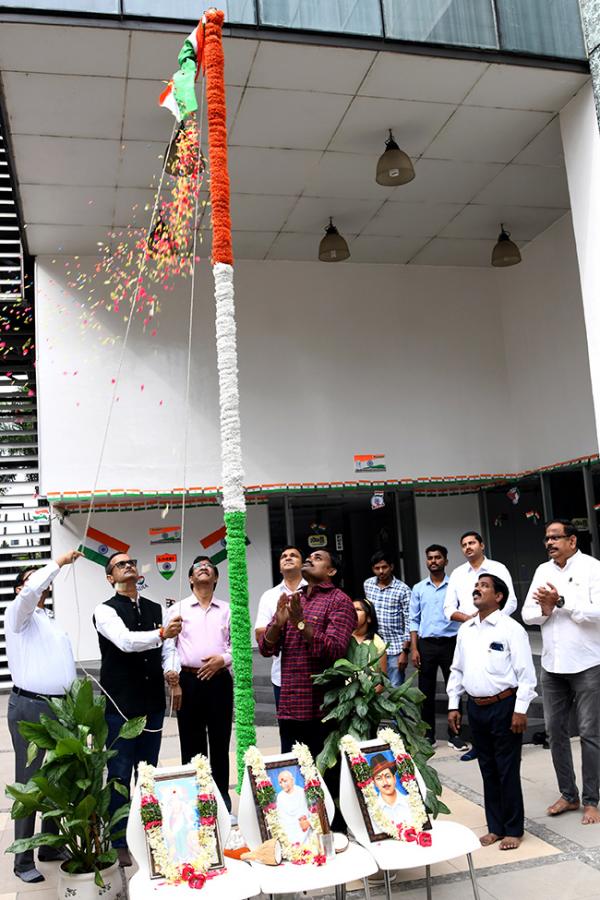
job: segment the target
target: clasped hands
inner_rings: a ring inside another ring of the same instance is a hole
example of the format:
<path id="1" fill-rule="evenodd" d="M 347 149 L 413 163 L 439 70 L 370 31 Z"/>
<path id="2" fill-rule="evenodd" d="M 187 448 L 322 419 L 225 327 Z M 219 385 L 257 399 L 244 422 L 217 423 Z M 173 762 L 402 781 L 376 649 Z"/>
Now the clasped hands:
<path id="1" fill-rule="evenodd" d="M 284 593 L 280 597 L 278 601 L 275 616 L 277 625 L 281 628 L 289 621 L 295 626 L 303 619 L 304 615 L 299 593 L 295 593 L 288 595 Z"/>
<path id="2" fill-rule="evenodd" d="M 553 613 L 560 596 L 556 587 L 548 581 L 546 586 L 537 588 L 533 595 L 533 599 L 540 605 L 543 616 L 549 616 Z"/>

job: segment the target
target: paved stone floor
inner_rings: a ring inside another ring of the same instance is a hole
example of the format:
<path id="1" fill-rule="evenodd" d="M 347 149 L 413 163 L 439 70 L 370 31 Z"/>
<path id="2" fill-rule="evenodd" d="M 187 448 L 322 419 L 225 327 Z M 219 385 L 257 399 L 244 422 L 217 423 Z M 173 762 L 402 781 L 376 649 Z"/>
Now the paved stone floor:
<path id="1" fill-rule="evenodd" d="M 526 815 L 526 835 L 519 851 L 502 853 L 495 847 L 481 849 L 474 857 L 478 878 L 481 900 L 536 900 L 600 900 L 600 826 L 581 826 L 579 813 L 569 813 L 554 820 L 545 815 L 545 808 L 558 797 L 549 752 L 529 744 L 524 749 L 522 770 Z M 0 803 L 0 900 L 49 900 L 56 896 L 56 864 L 39 864 L 47 880 L 39 885 L 25 886 L 12 875 L 12 858 L 3 852 L 13 838 L 8 799 L 4 795 L 4 785 L 13 778 L 13 758 L 6 722 L 7 696 L 0 697 L 0 780 L 2 789 Z M 460 763 L 457 754 L 440 741 L 434 760 L 445 789 L 445 801 L 452 811 L 452 818 L 472 828 L 478 835 L 485 832 L 482 804 L 482 786 L 477 762 Z M 433 900 L 462 900 L 472 896 L 465 860 L 460 859 L 433 867 Z M 405 900 L 417 900 L 425 895 L 423 869 L 399 872 L 393 893 Z M 162 764 L 179 763 L 176 720 L 169 720 L 166 726 L 161 755 Z M 265 752 L 278 750 L 276 728 L 259 728 L 258 743 Z M 350 897 L 363 897 L 361 885 L 350 885 Z M 573 749 L 578 771 L 580 756 L 578 740 L 573 740 Z M 374 888 L 370 892 L 375 899 L 383 895 L 382 889 Z M 232 790 L 234 809 L 238 798 Z"/>

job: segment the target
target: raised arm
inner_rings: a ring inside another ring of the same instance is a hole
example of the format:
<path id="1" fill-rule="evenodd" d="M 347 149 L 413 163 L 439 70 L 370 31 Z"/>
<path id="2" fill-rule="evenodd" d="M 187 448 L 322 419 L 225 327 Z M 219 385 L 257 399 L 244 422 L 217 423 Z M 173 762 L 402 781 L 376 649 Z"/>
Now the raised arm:
<path id="1" fill-rule="evenodd" d="M 82 555 L 78 550 L 71 550 L 41 568 L 34 570 L 29 576 L 18 592 L 7 610 L 6 617 L 7 626 L 14 632 L 21 632 L 29 623 L 33 614 L 41 599 L 43 594 L 48 588 L 62 567 L 73 562 Z"/>

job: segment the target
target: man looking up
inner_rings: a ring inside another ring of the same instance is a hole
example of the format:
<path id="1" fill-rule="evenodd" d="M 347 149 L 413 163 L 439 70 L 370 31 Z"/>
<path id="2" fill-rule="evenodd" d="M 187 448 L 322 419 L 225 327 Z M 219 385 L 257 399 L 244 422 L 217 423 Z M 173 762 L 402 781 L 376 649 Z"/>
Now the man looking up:
<path id="1" fill-rule="evenodd" d="M 353 631 L 358 623 L 352 600 L 332 583 L 340 565 L 339 560 L 327 550 L 319 549 L 310 554 L 302 566 L 302 573 L 308 585 L 289 597 L 284 593 L 279 598 L 275 614 L 259 641 L 259 650 L 264 657 L 281 654 L 281 692 L 278 714 L 282 752 L 290 752 L 295 741 L 305 742 L 314 758 L 321 751 L 326 735 L 326 728 L 322 722 L 323 689 L 314 685 L 311 676 L 322 672 L 345 654 Z"/>
<path id="2" fill-rule="evenodd" d="M 279 563 L 280 572 L 283 577 L 280 584 L 264 592 L 260 599 L 255 624 L 255 636 L 258 643 L 268 625 L 275 614 L 279 598 L 284 594 L 290 596 L 308 584 L 302 576 L 302 555 L 298 549 L 292 546 L 287 546 L 281 553 Z M 271 676 L 276 705 L 278 709 L 281 686 L 281 661 L 280 656 L 274 656 L 272 661 Z"/>
<path id="3" fill-rule="evenodd" d="M 5 618 L 5 633 L 8 667 L 14 684 L 8 703 L 8 726 L 15 755 L 15 781 L 23 785 L 38 772 L 46 751 L 40 751 L 31 763 L 27 764 L 28 743 L 18 731 L 18 722 L 38 723 L 41 715 L 53 715 L 45 699 L 52 697 L 62 697 L 77 676 L 72 648 L 67 634 L 45 610 L 45 604 L 51 583 L 64 565 L 70 564 L 83 554 L 76 550 L 72 550 L 40 568 L 20 570 L 14 582 L 15 598 L 7 607 Z M 14 874 L 26 883 L 44 882 L 44 876 L 35 868 L 33 849 L 14 854 Z M 35 829 L 35 814 L 14 820 L 15 840 L 32 837 Z M 68 858 L 63 851 L 42 846 L 37 854 L 41 861 L 63 860 Z M 47 819 L 40 824 L 42 832 L 57 832 L 55 820 Z"/>
<path id="4" fill-rule="evenodd" d="M 409 609 L 411 593 L 409 587 L 394 576 L 394 566 L 389 555 L 381 551 L 374 554 L 371 559 L 373 576 L 364 582 L 365 595 L 375 608 L 379 626 L 379 635 L 387 643 L 387 674 L 393 686 L 399 686 L 404 682 L 405 672 L 408 662 L 408 656 L 411 646 L 409 624 Z"/>
<path id="5" fill-rule="evenodd" d="M 552 817 L 580 807 L 580 798 L 573 766 L 569 726 L 570 713 L 574 708 L 581 745 L 583 824 L 599 824 L 600 733 L 600 561 L 578 550 L 576 528 L 568 519 L 554 519 L 546 524 L 544 542 L 550 559 L 536 569 L 522 612 L 524 623 L 540 625 L 543 645 L 541 679 L 545 721 L 555 771 L 561 796 L 547 811 Z"/>
<path id="6" fill-rule="evenodd" d="M 459 699 L 465 692 L 468 696 L 467 708 L 484 787 L 484 802 L 488 831 L 480 840 L 484 847 L 500 841 L 500 850 L 513 850 L 521 844 L 524 828 L 524 813 L 520 774 L 522 735 L 526 728 L 528 706 L 535 697 L 536 676 L 529 642 L 525 629 L 510 617 L 502 614 L 509 592 L 508 586 L 494 574 L 481 574 L 473 590 L 473 604 L 478 612 L 460 627 L 448 685 L 448 724 L 457 734 L 460 727 Z"/>
<path id="7" fill-rule="evenodd" d="M 175 652 L 181 669 L 179 680 L 181 691 L 181 703 L 177 712 L 182 765 L 187 764 L 198 752 L 207 756 L 209 749 L 213 777 L 230 813 L 231 801 L 229 794 L 229 746 L 232 728 L 233 708 L 233 682 L 231 673 L 230 604 L 216 598 L 214 594 L 219 575 L 218 569 L 207 556 L 197 556 L 188 572 L 192 594 L 170 609 L 171 616 L 180 615 L 182 625 Z M 177 684 L 177 661 L 169 660 L 167 680 L 173 687 Z"/>
<path id="8" fill-rule="evenodd" d="M 484 554 L 485 546 L 482 536 L 477 531 L 467 531 L 460 537 L 460 545 L 466 562 L 453 570 L 449 579 L 444 607 L 445 614 L 448 620 L 462 623 L 477 614 L 477 610 L 473 602 L 473 590 L 480 575 L 486 573 L 494 574 L 503 580 L 508 586 L 509 594 L 503 613 L 510 616 L 517 609 L 517 601 L 511 576 L 506 566 L 499 562 L 486 558 Z"/>
<path id="9" fill-rule="evenodd" d="M 439 544 L 433 544 L 425 549 L 426 564 L 430 576 L 413 587 L 410 603 L 410 623 L 412 663 L 419 672 L 418 680 L 419 688 L 426 696 L 422 706 L 422 716 L 428 727 L 427 736 L 433 746 L 436 742 L 435 729 L 435 712 L 437 671 L 441 669 L 445 685 L 448 680 L 456 643 L 456 636 L 459 626 L 458 622 L 448 621 L 444 613 L 444 604 L 448 582 L 446 572 L 448 552 L 446 547 Z M 462 751 L 467 750 L 468 745 L 448 727 L 448 744 L 451 748 Z"/>
<path id="10" fill-rule="evenodd" d="M 110 557 L 105 568 L 107 580 L 115 589 L 115 595 L 95 608 L 93 619 L 98 633 L 101 656 L 100 684 L 107 694 L 105 719 L 108 727 L 107 745 L 118 751 L 108 762 L 108 776 L 117 778 L 129 793 L 132 774 L 137 774 L 138 763 L 142 760 L 157 766 L 165 708 L 165 696 L 162 660 L 167 661 L 172 648 L 167 642 L 181 632 L 181 619 L 178 615 L 164 628 L 162 605 L 138 595 L 136 584 L 138 580 L 137 560 L 130 558 L 128 554 L 117 552 Z M 130 740 L 116 739 L 124 720 L 146 715 L 146 728 L 138 737 Z M 122 866 L 131 866 L 131 859 L 123 836 L 114 842 Z M 109 809 L 113 813 L 127 802 L 128 798 L 113 790 Z"/>

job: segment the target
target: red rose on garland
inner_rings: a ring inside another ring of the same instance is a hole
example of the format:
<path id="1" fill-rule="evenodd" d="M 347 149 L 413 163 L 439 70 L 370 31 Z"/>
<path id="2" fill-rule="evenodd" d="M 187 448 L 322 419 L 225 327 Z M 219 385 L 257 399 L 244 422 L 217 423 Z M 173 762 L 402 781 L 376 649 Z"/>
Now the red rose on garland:
<path id="1" fill-rule="evenodd" d="M 418 842 L 419 846 L 428 847 L 432 847 L 432 837 L 430 832 L 426 831 L 419 833 L 417 837 Z"/>

